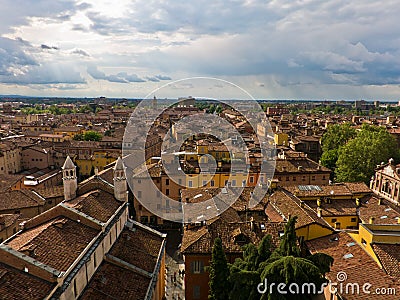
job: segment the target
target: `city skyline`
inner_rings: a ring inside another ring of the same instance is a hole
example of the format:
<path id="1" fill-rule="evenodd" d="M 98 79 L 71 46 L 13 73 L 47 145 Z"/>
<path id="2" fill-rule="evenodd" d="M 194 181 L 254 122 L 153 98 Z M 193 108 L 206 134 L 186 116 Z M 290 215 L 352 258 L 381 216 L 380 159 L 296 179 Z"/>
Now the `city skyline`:
<path id="1" fill-rule="evenodd" d="M 31 96 L 112 97 L 139 98 L 172 81 L 199 76 L 220 78 L 234 83 L 245 89 L 257 99 L 311 99 L 348 100 L 355 99 L 398 100 L 400 93 L 400 41 L 397 26 L 398 1 L 386 1 L 382 4 L 371 1 L 355 1 L 350 4 L 340 1 L 230 1 L 204 2 L 190 3 L 186 2 L 102 1 L 24 1 L 20 3 L 7 0 L 2 2 L 0 28 L 0 94 L 14 94 Z M 201 91 L 190 85 L 178 85 L 181 96 L 199 95 Z M 218 84 L 212 87 L 218 96 L 224 96 L 223 90 Z"/>

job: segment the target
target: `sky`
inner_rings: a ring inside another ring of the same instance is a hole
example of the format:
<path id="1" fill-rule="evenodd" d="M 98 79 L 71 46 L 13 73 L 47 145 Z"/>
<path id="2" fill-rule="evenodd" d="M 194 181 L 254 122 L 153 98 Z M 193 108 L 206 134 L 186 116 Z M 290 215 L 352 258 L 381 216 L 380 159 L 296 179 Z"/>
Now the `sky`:
<path id="1" fill-rule="evenodd" d="M 373 1 L 369 0 L 250 0 L 240 1 L 216 0 L 210 1 L 96 0 L 0 0 L 0 94 L 13 94 L 33 96 L 108 97 L 140 98 L 169 83 L 189 77 L 213 77 L 231 82 L 246 90 L 256 99 L 400 100 L 400 27 L 398 21 L 400 10 L 400 0 Z M 200 95 L 203 88 L 192 84 L 179 84 L 175 90 L 180 96 Z M 217 83 L 209 88 L 215 94 L 215 98 L 224 97 L 224 91 Z M 170 96 L 162 89 L 157 91 L 159 97 Z"/>

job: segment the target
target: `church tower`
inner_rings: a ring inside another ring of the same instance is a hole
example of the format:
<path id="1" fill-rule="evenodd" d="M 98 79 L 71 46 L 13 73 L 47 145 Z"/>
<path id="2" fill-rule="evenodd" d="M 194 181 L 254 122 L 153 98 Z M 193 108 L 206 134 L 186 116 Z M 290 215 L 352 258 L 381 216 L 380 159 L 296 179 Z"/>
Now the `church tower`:
<path id="1" fill-rule="evenodd" d="M 67 156 L 67 157 L 64 164 L 62 168 L 63 172 L 63 177 L 64 195 L 64 199 L 66 200 L 70 200 L 76 197 L 77 185 L 76 167 L 69 156 Z"/>
<path id="2" fill-rule="evenodd" d="M 123 162 L 121 158 L 122 157 L 118 157 L 117 161 L 114 167 L 114 179 L 113 177 L 114 185 L 114 195 L 117 200 L 122 201 L 127 201 L 127 183 L 125 175 Z"/>

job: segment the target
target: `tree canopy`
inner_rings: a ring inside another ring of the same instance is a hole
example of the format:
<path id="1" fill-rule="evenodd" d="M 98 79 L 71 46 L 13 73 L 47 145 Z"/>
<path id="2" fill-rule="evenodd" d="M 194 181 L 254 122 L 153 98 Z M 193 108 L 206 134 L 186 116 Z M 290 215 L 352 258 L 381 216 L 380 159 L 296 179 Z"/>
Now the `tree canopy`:
<path id="1" fill-rule="evenodd" d="M 225 255 L 223 251 L 221 240 L 217 238 L 214 244 L 211 261 L 209 269 L 210 273 L 210 288 L 209 299 L 255 300 L 262 299 L 274 300 L 279 299 L 311 299 L 312 294 L 316 294 L 320 290 L 321 284 L 326 281 L 324 277 L 325 273 L 329 271 L 333 261 L 332 257 L 323 253 L 319 253 L 308 256 L 302 256 L 296 236 L 295 227 L 297 217 L 289 219 L 285 227 L 284 233 L 281 239 L 279 247 L 273 251 L 272 237 L 269 235 L 264 236 L 258 247 L 251 243 L 243 246 L 243 258 L 237 258 L 233 264 L 227 264 Z M 314 283 L 316 290 L 296 295 L 291 294 L 283 295 L 279 294 L 275 288 L 272 293 L 260 294 L 257 288 L 265 279 L 269 283 L 283 283 L 288 286 L 292 283 L 302 284 L 303 283 Z"/>
<path id="2" fill-rule="evenodd" d="M 368 183 L 373 174 L 377 164 L 388 161 L 389 158 L 399 159 L 399 152 L 395 138 L 390 135 L 385 128 L 367 124 L 363 124 L 360 130 L 356 130 L 349 124 L 337 124 L 329 126 L 321 141 L 323 153 L 321 157 L 321 164 L 333 170 L 337 181 L 358 182 L 362 181 Z"/>
<path id="3" fill-rule="evenodd" d="M 209 268 L 209 294 L 208 298 L 211 300 L 224 300 L 228 299 L 229 287 L 228 279 L 229 273 L 228 265 L 226 257 L 223 248 L 221 239 L 219 237 L 215 239 L 212 251 L 212 257 Z"/>
<path id="4" fill-rule="evenodd" d="M 102 137 L 102 136 L 99 132 L 93 131 L 88 131 L 82 134 L 78 134 L 74 136 L 74 140 L 83 141 L 101 141 Z"/>
<path id="5" fill-rule="evenodd" d="M 335 173 L 337 181 L 345 181 L 354 182 L 361 181 L 368 183 L 375 170 L 376 166 L 382 162 L 386 162 L 391 158 L 398 160 L 399 158 L 399 150 L 395 138 L 389 134 L 384 127 L 373 126 L 364 124 L 354 139 L 352 139 L 338 150 L 338 160 L 337 160 Z"/>

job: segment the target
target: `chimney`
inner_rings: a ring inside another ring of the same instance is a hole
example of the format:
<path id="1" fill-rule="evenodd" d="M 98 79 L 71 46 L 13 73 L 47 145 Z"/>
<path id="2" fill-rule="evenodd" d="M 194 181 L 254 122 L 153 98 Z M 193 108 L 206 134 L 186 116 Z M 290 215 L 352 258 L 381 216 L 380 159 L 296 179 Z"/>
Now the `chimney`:
<path id="1" fill-rule="evenodd" d="M 384 199 L 380 198 L 378 200 L 378 205 L 382 205 L 382 200 Z"/>
<path id="2" fill-rule="evenodd" d="M 300 207 L 304 208 L 304 201 L 301 200 L 300 203 Z"/>
<path id="3" fill-rule="evenodd" d="M 97 176 L 98 176 L 99 171 L 97 167 L 95 167 L 94 170 L 94 175 Z"/>
<path id="4" fill-rule="evenodd" d="M 356 198 L 356 206 L 359 207 L 360 206 L 360 202 L 359 198 Z"/>
<path id="5" fill-rule="evenodd" d="M 400 224 L 400 218 L 398 218 L 397 221 L 398 224 Z"/>
<path id="6" fill-rule="evenodd" d="M 334 227 L 337 231 L 338 230 L 340 229 L 340 222 L 335 222 Z"/>
<path id="7" fill-rule="evenodd" d="M 317 199 L 317 206 L 320 207 L 321 207 L 322 202 L 321 199 Z"/>
<path id="8" fill-rule="evenodd" d="M 318 207 L 317 209 L 317 213 L 318 217 L 322 217 L 322 209 Z"/>
<path id="9" fill-rule="evenodd" d="M 370 217 L 369 220 L 369 224 L 374 224 L 375 218 L 374 217 Z"/>

